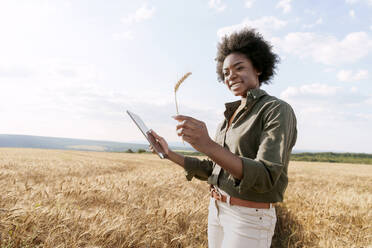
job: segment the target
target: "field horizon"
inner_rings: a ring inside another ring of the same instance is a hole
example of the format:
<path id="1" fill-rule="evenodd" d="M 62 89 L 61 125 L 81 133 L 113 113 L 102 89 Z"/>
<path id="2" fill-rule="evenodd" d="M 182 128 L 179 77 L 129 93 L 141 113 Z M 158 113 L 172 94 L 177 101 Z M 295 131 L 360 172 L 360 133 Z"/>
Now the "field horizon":
<path id="1" fill-rule="evenodd" d="M 0 247 L 96 247 L 207 247 L 207 212 L 209 195 L 207 183 L 194 179 L 189 183 L 185 178 L 183 169 L 169 161 L 160 159 L 153 154 L 138 154 L 14 148 L 0 148 Z M 371 213 L 372 205 L 372 169 L 371 165 L 290 161 L 289 169 L 289 182 L 284 202 L 275 204 L 278 218 L 272 247 L 371 247 L 372 241 Z"/>
<path id="2" fill-rule="evenodd" d="M 87 151 L 121 152 L 124 152 L 129 149 L 136 151 L 139 149 L 148 149 L 148 145 L 146 140 L 135 142 L 124 142 L 103 140 L 85 139 L 62 137 L 43 136 L 33 135 L 7 134 L 0 134 L 0 148 L 25 148 L 48 149 Z M 298 149 L 294 149 L 291 154 L 304 153 L 341 153 L 364 154 L 372 155 L 372 153 L 331 150 Z M 183 150 L 193 152 L 198 152 L 187 143 L 177 142 L 169 142 L 169 146 L 173 149 L 178 150 Z"/>
<path id="3" fill-rule="evenodd" d="M 0 134 L 0 147 L 7 148 L 25 148 L 48 149 L 87 151 L 114 152 L 124 152 L 130 149 L 136 151 L 140 149 L 148 149 L 148 144 L 143 142 L 133 143 L 135 142 L 124 142 L 101 140 L 86 139 L 82 139 L 62 137 L 54 137 L 44 136 L 30 135 L 8 134 Z M 172 149 L 180 149 L 188 151 L 195 151 L 191 146 L 187 144 L 185 145 L 181 142 L 170 142 L 169 144 Z"/>

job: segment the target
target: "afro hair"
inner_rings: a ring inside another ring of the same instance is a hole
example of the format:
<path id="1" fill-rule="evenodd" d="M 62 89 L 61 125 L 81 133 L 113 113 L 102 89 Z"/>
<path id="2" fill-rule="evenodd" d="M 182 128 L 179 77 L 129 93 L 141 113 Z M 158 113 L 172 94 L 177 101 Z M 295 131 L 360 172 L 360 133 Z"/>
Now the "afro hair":
<path id="1" fill-rule="evenodd" d="M 237 31 L 228 36 L 226 34 L 222 39 L 222 41 L 218 43 L 217 50 L 217 56 L 215 60 L 217 61 L 217 72 L 219 81 L 224 81 L 224 77 L 222 69 L 224 60 L 229 54 L 234 53 L 240 53 L 245 55 L 249 59 L 256 70 L 261 73 L 259 76 L 259 83 L 261 87 L 262 83 L 268 84 L 272 78 L 275 73 L 277 63 L 279 62 L 279 56 L 272 52 L 272 46 L 268 42 L 264 40 L 261 34 L 252 29 L 245 28 L 240 31 Z"/>

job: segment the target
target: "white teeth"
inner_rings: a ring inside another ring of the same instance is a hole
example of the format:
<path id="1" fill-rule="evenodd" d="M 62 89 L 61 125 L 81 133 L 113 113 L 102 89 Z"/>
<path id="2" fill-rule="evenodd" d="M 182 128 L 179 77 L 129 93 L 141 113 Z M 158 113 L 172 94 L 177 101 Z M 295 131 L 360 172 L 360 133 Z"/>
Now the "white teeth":
<path id="1" fill-rule="evenodd" d="M 240 84 L 238 83 L 234 83 L 229 86 L 231 87 L 236 87 Z"/>

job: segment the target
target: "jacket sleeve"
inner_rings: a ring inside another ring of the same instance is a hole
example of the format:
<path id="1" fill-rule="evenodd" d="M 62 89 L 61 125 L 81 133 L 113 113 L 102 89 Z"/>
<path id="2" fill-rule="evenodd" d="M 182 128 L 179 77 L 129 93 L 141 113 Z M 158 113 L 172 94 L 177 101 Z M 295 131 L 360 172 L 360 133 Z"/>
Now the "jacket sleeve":
<path id="1" fill-rule="evenodd" d="M 297 135 L 296 122 L 296 118 L 292 109 L 287 103 L 281 101 L 270 109 L 263 119 L 263 130 L 260 137 L 260 143 L 256 158 L 252 159 L 244 157 L 241 157 L 243 168 L 243 178 L 240 180 L 234 178 L 235 186 L 240 194 L 244 194 L 248 190 L 252 190 L 261 193 L 271 191 L 278 181 L 284 168 L 288 166 L 289 158 L 292 148 L 296 141 Z"/>
<path id="2" fill-rule="evenodd" d="M 186 174 L 186 180 L 191 181 L 193 177 L 194 177 L 200 180 L 206 181 L 208 178 L 212 173 L 214 165 L 214 162 L 209 159 L 200 160 L 200 159 L 193 157 L 185 156 L 184 159 L 184 167 Z"/>
<path id="3" fill-rule="evenodd" d="M 185 156 L 184 161 L 184 167 L 186 174 L 186 180 L 191 181 L 193 177 L 194 177 L 200 180 L 207 181 L 209 176 L 211 175 L 215 164 L 212 160 L 208 158 L 203 160 L 198 159 L 198 158 L 187 156 Z M 218 135 L 218 131 L 220 130 L 223 123 L 222 121 L 218 126 L 216 132 L 214 140 L 217 140 Z"/>

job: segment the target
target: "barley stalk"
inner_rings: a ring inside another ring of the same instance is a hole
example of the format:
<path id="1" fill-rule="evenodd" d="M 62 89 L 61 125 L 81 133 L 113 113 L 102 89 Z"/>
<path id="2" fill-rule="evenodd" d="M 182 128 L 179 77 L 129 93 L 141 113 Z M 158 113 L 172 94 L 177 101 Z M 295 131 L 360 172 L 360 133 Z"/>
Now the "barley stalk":
<path id="1" fill-rule="evenodd" d="M 185 81 L 187 77 L 188 77 L 193 73 L 189 72 L 185 74 L 176 84 L 174 89 L 175 95 L 175 99 L 176 107 L 177 115 L 179 114 L 178 107 L 177 99 L 176 94 L 180 85 Z"/>
<path id="2" fill-rule="evenodd" d="M 187 72 L 176 84 L 174 90 L 175 94 L 175 98 L 176 110 L 178 116 L 179 114 L 177 99 L 176 94 L 180 85 L 185 81 L 187 77 L 188 77 L 192 74 L 191 72 Z M 184 145 L 184 140 L 182 140 L 182 141 Z"/>

